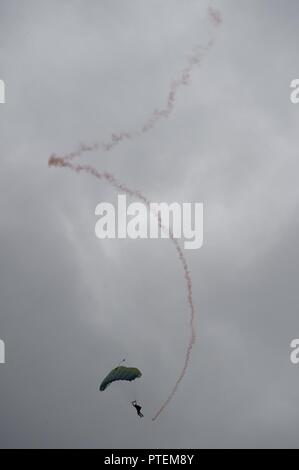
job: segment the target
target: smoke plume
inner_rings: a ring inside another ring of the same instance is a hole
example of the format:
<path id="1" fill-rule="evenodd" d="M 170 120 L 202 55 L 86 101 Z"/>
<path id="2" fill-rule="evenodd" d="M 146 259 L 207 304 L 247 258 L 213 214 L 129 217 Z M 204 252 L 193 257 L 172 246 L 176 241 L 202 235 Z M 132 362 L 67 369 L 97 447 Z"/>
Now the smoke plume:
<path id="1" fill-rule="evenodd" d="M 161 120 L 169 117 L 174 110 L 178 93 L 182 87 L 190 85 L 194 68 L 199 65 L 214 43 L 213 36 L 205 46 L 195 46 L 191 55 L 188 59 L 185 67 L 180 73 L 177 78 L 172 81 L 169 90 L 164 107 L 152 112 L 137 130 L 116 133 L 112 133 L 109 139 L 103 143 L 82 144 L 74 151 L 68 154 L 61 156 L 54 154 L 49 158 L 49 167 L 67 168 L 77 173 L 86 173 L 102 181 L 106 182 L 115 189 L 141 201 L 151 210 L 150 205 L 150 201 L 139 191 L 133 190 L 117 180 L 111 173 L 105 172 L 100 172 L 90 165 L 74 164 L 73 160 L 88 152 L 93 152 L 99 150 L 107 152 L 119 145 L 124 141 L 139 137 L 153 129 Z M 187 370 L 190 360 L 192 350 L 196 337 L 194 321 L 195 321 L 195 309 L 193 300 L 192 285 L 192 280 L 186 259 L 182 250 L 178 242 L 174 237 L 172 231 L 163 225 L 159 214 L 154 214 L 158 219 L 159 225 L 162 230 L 167 230 L 175 249 L 184 273 L 185 286 L 190 315 L 190 335 L 181 371 L 168 397 L 153 417 L 153 421 L 157 419 L 174 396 Z M 208 20 L 213 28 L 213 30 L 221 25 L 222 19 L 220 12 L 214 6 L 211 0 L 208 9 Z"/>
<path id="2" fill-rule="evenodd" d="M 187 299 L 188 301 L 190 312 L 190 337 L 182 370 L 170 394 L 153 418 L 154 421 L 163 411 L 174 395 L 186 372 L 189 363 L 191 351 L 196 338 L 194 322 L 195 318 L 195 310 L 192 291 L 192 281 L 187 262 L 183 252 L 178 242 L 174 237 L 172 231 L 167 227 L 163 226 L 160 214 L 153 214 L 158 218 L 158 222 L 161 229 L 169 233 L 170 239 L 174 246 L 183 270 L 186 286 Z M 111 173 L 105 172 L 100 172 L 90 165 L 76 165 L 68 160 L 58 157 L 52 155 L 49 160 L 49 166 L 54 167 L 67 168 L 79 174 L 84 172 L 93 176 L 99 180 L 107 182 L 111 186 L 118 191 L 122 192 L 144 203 L 150 212 L 151 208 L 151 202 L 139 191 L 130 189 L 130 188 L 116 179 Z"/>
<path id="3" fill-rule="evenodd" d="M 108 152 L 121 144 L 122 142 L 134 139 L 142 136 L 155 128 L 161 120 L 166 119 L 173 113 L 178 95 L 180 89 L 191 84 L 193 74 L 195 67 L 200 66 L 203 60 L 214 44 L 213 33 L 206 45 L 197 45 L 193 47 L 191 54 L 187 59 L 187 64 L 181 71 L 176 78 L 172 80 L 166 99 L 165 104 L 162 108 L 154 110 L 145 120 L 138 129 L 131 131 L 113 132 L 106 141 L 96 142 L 90 144 L 82 143 L 73 152 L 61 156 L 62 159 L 72 160 L 81 156 L 86 153 L 99 150 L 104 152 Z M 221 13 L 213 6 L 213 2 L 211 0 L 208 10 L 208 20 L 212 27 L 213 31 L 221 25 L 222 21 Z"/>

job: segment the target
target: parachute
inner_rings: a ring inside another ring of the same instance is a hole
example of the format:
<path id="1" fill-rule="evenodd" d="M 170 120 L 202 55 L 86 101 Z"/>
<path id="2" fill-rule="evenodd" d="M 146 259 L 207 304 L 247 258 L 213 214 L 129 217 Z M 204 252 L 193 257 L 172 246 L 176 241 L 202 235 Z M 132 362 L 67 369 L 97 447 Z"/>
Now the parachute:
<path id="1" fill-rule="evenodd" d="M 137 368 L 119 366 L 115 368 L 105 377 L 100 386 L 100 391 L 104 391 L 110 384 L 116 381 L 133 381 L 136 379 L 141 377 L 142 375 L 141 371 Z"/>

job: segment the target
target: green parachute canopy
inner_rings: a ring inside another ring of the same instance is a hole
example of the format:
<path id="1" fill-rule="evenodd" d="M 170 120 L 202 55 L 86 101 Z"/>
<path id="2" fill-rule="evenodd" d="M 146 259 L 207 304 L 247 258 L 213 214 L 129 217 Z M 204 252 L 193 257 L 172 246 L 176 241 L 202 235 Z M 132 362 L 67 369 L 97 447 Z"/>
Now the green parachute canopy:
<path id="1" fill-rule="evenodd" d="M 142 374 L 139 369 L 130 367 L 119 366 L 115 368 L 105 377 L 100 386 L 100 391 L 104 391 L 112 382 L 119 381 L 133 381 L 138 378 L 139 378 L 143 375 Z"/>

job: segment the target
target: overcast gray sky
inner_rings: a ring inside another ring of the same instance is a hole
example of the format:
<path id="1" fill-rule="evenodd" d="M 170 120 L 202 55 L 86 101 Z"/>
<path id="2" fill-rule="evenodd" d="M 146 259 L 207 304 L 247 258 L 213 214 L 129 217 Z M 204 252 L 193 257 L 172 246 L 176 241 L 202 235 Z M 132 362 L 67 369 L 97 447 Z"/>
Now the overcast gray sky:
<path id="1" fill-rule="evenodd" d="M 126 142 L 107 154 L 100 151 L 84 156 L 84 161 L 111 172 L 128 185 L 141 190 L 153 201 L 203 202 L 205 210 L 204 248 L 186 253 L 193 279 L 198 336 L 187 375 L 171 404 L 155 424 L 150 420 L 169 392 L 183 364 L 188 337 L 189 314 L 181 269 L 172 245 L 166 241 L 98 240 L 94 233 L 96 205 L 101 201 L 116 202 L 118 193 L 90 177 L 46 166 L 51 152 L 68 153 L 81 143 L 106 140 L 112 132 L 137 129 L 154 109 L 164 106 L 170 83 L 184 67 L 193 45 L 207 43 L 211 29 L 206 20 L 207 0 L 0 0 L 0 76 L 6 83 L 6 105 L 0 105 L 1 190 L 0 207 L 0 336 L 6 343 L 7 365 L 0 365 L 0 447 L 198 448 L 235 447 L 297 447 L 299 369 L 290 363 L 290 341 L 299 336 L 298 303 L 298 202 L 298 140 L 299 106 L 290 104 L 290 81 L 298 77 L 299 3 L 295 0 L 220 0 L 214 4 L 222 11 L 223 24 L 214 34 L 214 45 L 194 73 L 190 86 L 180 89 L 173 114 L 141 138 Z M 139 420 L 130 406 L 126 392 L 115 386 L 102 395 L 97 388 L 103 376 L 124 356 L 144 373 L 135 393 L 144 408 L 145 420 Z"/>

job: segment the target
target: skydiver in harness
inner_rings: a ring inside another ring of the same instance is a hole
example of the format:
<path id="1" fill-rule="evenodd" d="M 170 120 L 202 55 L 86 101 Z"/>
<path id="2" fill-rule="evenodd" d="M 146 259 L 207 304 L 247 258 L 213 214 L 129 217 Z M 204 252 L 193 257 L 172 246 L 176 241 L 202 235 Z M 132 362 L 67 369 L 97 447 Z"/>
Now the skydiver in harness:
<path id="1" fill-rule="evenodd" d="M 141 412 L 142 407 L 138 405 L 136 400 L 135 399 L 132 403 L 131 401 L 132 406 L 136 409 L 137 413 L 140 418 L 144 417 L 144 416 Z"/>

